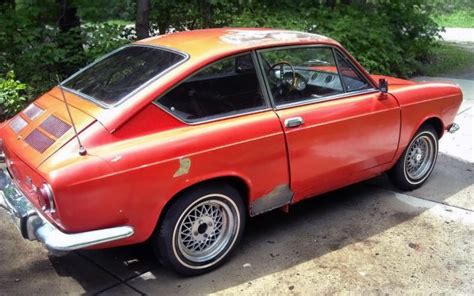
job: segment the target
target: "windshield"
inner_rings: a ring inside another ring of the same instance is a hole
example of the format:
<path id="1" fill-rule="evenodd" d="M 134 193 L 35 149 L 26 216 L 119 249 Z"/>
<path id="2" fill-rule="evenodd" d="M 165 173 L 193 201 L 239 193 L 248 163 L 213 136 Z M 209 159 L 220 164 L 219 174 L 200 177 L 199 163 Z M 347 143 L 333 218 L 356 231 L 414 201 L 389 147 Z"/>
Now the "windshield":
<path id="1" fill-rule="evenodd" d="M 102 105 L 109 107 L 115 105 L 132 92 L 137 89 L 148 81 L 169 68 L 184 60 L 187 56 L 176 52 L 156 47 L 134 46 L 127 46 L 92 64 L 74 75 L 63 83 L 62 86 L 73 91 L 86 96 Z"/>

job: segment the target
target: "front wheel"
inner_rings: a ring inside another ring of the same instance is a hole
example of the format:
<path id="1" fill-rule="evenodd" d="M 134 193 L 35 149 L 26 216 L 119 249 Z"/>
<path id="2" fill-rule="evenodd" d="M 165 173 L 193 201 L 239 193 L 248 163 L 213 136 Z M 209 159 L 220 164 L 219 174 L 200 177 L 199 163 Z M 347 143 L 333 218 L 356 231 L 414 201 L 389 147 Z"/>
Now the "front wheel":
<path id="1" fill-rule="evenodd" d="M 421 186 L 427 179 L 430 175 L 436 163 L 438 152 L 438 137 L 434 128 L 426 125 L 420 128 L 407 147 L 403 154 L 389 173 L 389 175 L 393 183 L 402 190 L 413 190 Z"/>
<path id="2" fill-rule="evenodd" d="M 191 189 L 175 201 L 167 211 L 158 230 L 153 239 L 155 250 L 161 262 L 165 265 L 184 275 L 197 275 L 214 269 L 226 259 L 237 244 L 242 235 L 246 217 L 243 202 L 237 190 L 227 184 L 220 184 Z"/>

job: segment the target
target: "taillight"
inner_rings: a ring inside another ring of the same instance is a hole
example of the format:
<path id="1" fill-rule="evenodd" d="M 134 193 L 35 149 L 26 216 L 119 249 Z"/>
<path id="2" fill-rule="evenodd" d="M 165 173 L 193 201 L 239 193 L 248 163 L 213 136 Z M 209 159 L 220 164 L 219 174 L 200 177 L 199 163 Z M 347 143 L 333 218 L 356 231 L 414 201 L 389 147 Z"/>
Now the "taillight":
<path id="1" fill-rule="evenodd" d="M 41 186 L 36 188 L 39 203 L 43 211 L 55 212 L 55 208 L 54 204 L 53 193 L 50 185 L 44 182 Z"/>
<path id="2" fill-rule="evenodd" d="M 3 141 L 4 140 L 0 139 L 0 163 L 3 162 L 4 162 L 5 158 L 3 143 Z"/>

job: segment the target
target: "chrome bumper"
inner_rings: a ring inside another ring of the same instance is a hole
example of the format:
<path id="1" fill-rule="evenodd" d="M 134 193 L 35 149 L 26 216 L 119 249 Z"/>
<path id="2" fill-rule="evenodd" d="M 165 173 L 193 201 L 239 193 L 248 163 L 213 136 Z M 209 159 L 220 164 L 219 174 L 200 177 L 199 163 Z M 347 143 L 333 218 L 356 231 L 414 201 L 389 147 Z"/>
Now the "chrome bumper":
<path id="1" fill-rule="evenodd" d="M 458 124 L 454 123 L 448 128 L 448 132 L 450 133 L 454 133 L 460 129 L 460 126 Z"/>
<path id="2" fill-rule="evenodd" d="M 31 203 L 15 185 L 6 169 L 0 167 L 0 208 L 4 208 L 10 215 L 24 238 L 31 240 L 37 240 L 43 243 L 48 249 L 54 253 L 63 252 L 84 248 L 129 237 L 134 234 L 133 228 L 129 226 L 123 226 L 97 230 L 71 234 L 65 233 L 49 222 L 37 211 Z"/>

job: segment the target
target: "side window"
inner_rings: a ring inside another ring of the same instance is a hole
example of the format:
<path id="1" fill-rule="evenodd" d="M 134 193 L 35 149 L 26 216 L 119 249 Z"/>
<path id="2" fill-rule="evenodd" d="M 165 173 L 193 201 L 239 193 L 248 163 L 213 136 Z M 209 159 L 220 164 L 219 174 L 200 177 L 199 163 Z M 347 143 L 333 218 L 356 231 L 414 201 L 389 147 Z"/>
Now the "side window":
<path id="1" fill-rule="evenodd" d="M 342 93 L 344 92 L 332 50 L 330 47 L 297 47 L 284 49 L 268 50 L 260 52 L 266 77 L 274 100 L 277 105 L 285 104 L 308 100 L 312 100 Z"/>
<path id="2" fill-rule="evenodd" d="M 223 59 L 212 64 L 202 69 L 187 79 L 175 88 L 162 97 L 158 98 L 155 102 L 166 108 L 169 112 L 188 122 L 193 122 L 220 117 L 233 115 L 252 111 L 260 109 L 266 106 L 252 58 L 250 54 L 246 54 Z"/>
<path id="3" fill-rule="evenodd" d="M 367 89 L 372 87 L 363 76 L 359 72 L 355 70 L 354 66 L 343 56 L 338 52 L 336 52 L 336 57 L 339 68 L 340 73 L 342 78 L 347 92 Z"/>

